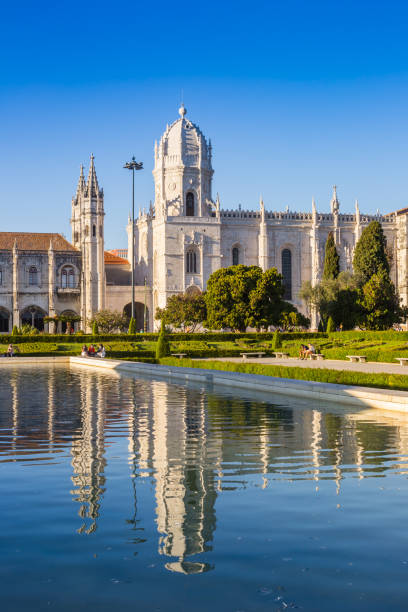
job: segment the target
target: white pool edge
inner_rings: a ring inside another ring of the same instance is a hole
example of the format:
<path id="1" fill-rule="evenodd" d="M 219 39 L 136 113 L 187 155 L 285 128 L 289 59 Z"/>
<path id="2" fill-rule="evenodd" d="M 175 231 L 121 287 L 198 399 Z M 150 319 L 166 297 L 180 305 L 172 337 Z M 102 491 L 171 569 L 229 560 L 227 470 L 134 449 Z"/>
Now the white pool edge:
<path id="1" fill-rule="evenodd" d="M 92 358 L 71 357 L 67 358 L 62 357 L 71 364 L 119 372 L 165 377 L 170 380 L 201 382 L 205 384 L 222 385 L 231 388 L 240 388 L 294 397 L 303 399 L 310 399 L 316 402 L 335 402 L 350 406 L 377 408 L 388 410 L 408 413 L 408 392 L 336 384 L 307 381 L 217 370 L 189 368 L 143 363 L 139 362 Z"/>

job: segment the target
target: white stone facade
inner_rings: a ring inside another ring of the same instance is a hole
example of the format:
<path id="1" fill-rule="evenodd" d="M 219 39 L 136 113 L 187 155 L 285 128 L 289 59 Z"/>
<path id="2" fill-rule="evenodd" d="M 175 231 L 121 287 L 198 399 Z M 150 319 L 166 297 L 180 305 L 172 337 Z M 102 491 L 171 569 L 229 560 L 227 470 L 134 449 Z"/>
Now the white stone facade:
<path id="1" fill-rule="evenodd" d="M 325 245 L 329 232 L 333 232 L 342 270 L 351 270 L 354 248 L 363 228 L 375 219 L 382 223 L 393 258 L 392 275 L 404 303 L 408 303 L 407 286 L 407 211 L 375 216 L 361 215 L 356 201 L 354 214 L 340 214 L 337 193 L 334 187 L 330 214 L 318 213 L 314 201 L 311 212 L 275 212 L 267 211 L 261 198 L 258 211 L 237 209 L 233 210 L 221 210 L 219 197 L 212 199 L 212 156 L 211 141 L 207 142 L 200 129 L 186 118 L 186 110 L 182 104 L 179 119 L 167 127 L 154 152 L 155 162 L 153 173 L 155 184 L 155 202 L 147 213 L 143 212 L 135 222 L 135 254 L 137 281 L 141 284 L 146 277 L 153 293 L 153 309 L 164 307 L 169 296 L 194 288 L 203 292 L 211 272 L 234 264 L 258 265 L 264 269 L 275 267 L 284 275 L 286 298 L 304 312 L 304 307 L 298 296 L 303 281 L 317 282 L 322 274 Z M 127 226 L 129 249 L 131 253 L 131 222 Z"/>
<path id="2" fill-rule="evenodd" d="M 303 281 L 317 282 L 322 275 L 325 245 L 329 232 L 333 232 L 342 270 L 351 270 L 354 248 L 363 228 L 375 219 L 382 223 L 393 258 L 392 276 L 404 304 L 408 304 L 408 208 L 385 215 L 361 215 L 357 201 L 354 214 L 341 214 L 337 193 L 334 187 L 329 213 L 319 213 L 313 201 L 311 212 L 267 212 L 261 197 L 258 210 L 222 210 L 219 198 L 212 195 L 212 147 L 199 128 L 186 117 L 186 110 L 183 104 L 179 110 L 180 118 L 168 126 L 154 150 L 154 176 L 155 199 L 148 211 L 140 214 L 134 225 L 135 281 L 135 294 L 138 329 L 154 330 L 154 313 L 157 307 L 164 307 L 169 296 L 187 291 L 204 291 L 209 277 L 217 269 L 235 264 L 258 265 L 263 269 L 275 267 L 283 274 L 287 299 L 306 312 L 298 296 Z M 130 265 L 126 260 L 104 251 L 104 194 L 98 183 L 92 155 L 87 181 L 82 168 L 71 209 L 72 245 L 58 234 L 12 234 L 0 232 L 0 332 L 11 331 L 11 327 L 39 316 L 72 313 L 80 315 L 82 329 L 93 313 L 104 308 L 129 311 L 131 297 Z M 130 219 L 127 226 L 128 253 L 132 252 L 132 227 Z"/>

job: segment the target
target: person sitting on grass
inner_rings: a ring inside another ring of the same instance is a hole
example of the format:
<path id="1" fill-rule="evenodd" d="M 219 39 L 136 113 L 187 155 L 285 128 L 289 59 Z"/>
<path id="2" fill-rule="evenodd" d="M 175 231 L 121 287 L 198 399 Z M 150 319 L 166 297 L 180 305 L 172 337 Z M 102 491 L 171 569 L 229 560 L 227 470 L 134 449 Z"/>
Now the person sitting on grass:
<path id="1" fill-rule="evenodd" d="M 301 359 L 305 359 L 305 354 L 308 348 L 307 345 L 301 344 L 300 347 L 299 354 L 299 358 Z"/>
<path id="2" fill-rule="evenodd" d="M 106 351 L 104 346 L 102 345 L 104 344 L 100 344 L 96 352 L 96 356 L 100 357 L 101 358 L 105 358 L 106 356 Z"/>
<path id="3" fill-rule="evenodd" d="M 95 356 L 96 351 L 95 350 L 95 346 L 92 344 L 91 344 L 88 349 L 88 356 L 92 356 L 91 357 Z"/>
<path id="4" fill-rule="evenodd" d="M 88 355 L 88 351 L 86 345 L 83 345 L 81 351 L 81 357 L 87 357 Z"/>
<path id="5" fill-rule="evenodd" d="M 308 346 L 308 347 L 304 354 L 305 355 L 305 359 L 313 354 L 316 354 L 316 350 L 313 344 L 309 343 Z"/>
<path id="6" fill-rule="evenodd" d="M 7 357 L 14 357 L 15 353 L 15 350 L 12 344 L 9 344 L 7 351 L 4 356 Z"/>

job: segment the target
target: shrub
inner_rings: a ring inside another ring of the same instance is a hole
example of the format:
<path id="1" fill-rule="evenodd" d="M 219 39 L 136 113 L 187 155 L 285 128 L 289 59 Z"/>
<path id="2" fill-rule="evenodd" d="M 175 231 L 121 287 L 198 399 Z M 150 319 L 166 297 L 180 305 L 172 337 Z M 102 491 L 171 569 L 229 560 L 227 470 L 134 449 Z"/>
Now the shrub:
<path id="1" fill-rule="evenodd" d="M 272 350 L 277 350 L 282 347 L 282 341 L 280 332 L 277 329 L 274 333 L 272 341 Z"/>
<path id="2" fill-rule="evenodd" d="M 92 335 L 95 336 L 99 335 L 99 331 L 97 322 L 95 320 L 92 325 Z"/>
<path id="3" fill-rule="evenodd" d="M 14 325 L 12 331 L 11 335 L 14 336 L 18 335 L 19 330 L 18 329 L 16 325 Z"/>
<path id="4" fill-rule="evenodd" d="M 137 332 L 136 321 L 132 316 L 129 323 L 128 334 L 133 335 L 135 335 Z"/>
<path id="5" fill-rule="evenodd" d="M 161 328 L 157 343 L 156 350 L 156 359 L 160 359 L 170 355 L 170 345 L 168 340 L 166 336 L 165 326 L 163 322 L 162 323 Z"/>
<path id="6" fill-rule="evenodd" d="M 336 331 L 335 325 L 332 317 L 330 316 L 328 319 L 327 326 L 327 330 L 326 328 L 327 333 L 332 333 Z"/>

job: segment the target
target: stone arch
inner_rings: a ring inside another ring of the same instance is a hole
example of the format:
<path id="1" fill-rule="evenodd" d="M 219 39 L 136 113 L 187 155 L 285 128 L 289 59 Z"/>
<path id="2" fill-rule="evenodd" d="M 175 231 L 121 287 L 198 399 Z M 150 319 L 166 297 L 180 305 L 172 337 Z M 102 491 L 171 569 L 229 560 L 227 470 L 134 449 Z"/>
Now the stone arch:
<path id="1" fill-rule="evenodd" d="M 149 330 L 149 310 L 147 306 L 140 302 L 134 302 L 135 310 L 135 316 L 137 332 L 144 331 L 144 329 Z M 130 321 L 131 315 L 131 301 L 125 305 L 123 311 L 126 316 Z M 144 319 L 144 314 L 146 310 L 146 322 Z"/>
<path id="2" fill-rule="evenodd" d="M 234 243 L 231 248 L 231 262 L 232 266 L 242 264 L 242 248 L 240 244 L 238 243 Z"/>
<path id="3" fill-rule="evenodd" d="M 292 300 L 292 250 L 286 247 L 281 250 L 281 268 L 283 279 L 284 294 L 283 297 L 286 300 Z"/>
<path id="4" fill-rule="evenodd" d="M 195 216 L 195 197 L 193 192 L 191 191 L 190 191 L 186 193 L 186 213 L 185 211 L 186 216 Z"/>
<path id="5" fill-rule="evenodd" d="M 196 296 L 201 294 L 202 293 L 200 288 L 196 285 L 191 285 L 185 290 L 185 294 L 188 296 Z"/>
<path id="6" fill-rule="evenodd" d="M 79 314 L 72 310 L 67 309 L 67 310 L 62 311 L 59 316 L 68 316 L 72 315 L 75 316 L 79 316 L 77 315 Z M 61 327 L 60 331 L 62 332 L 60 333 L 66 333 L 68 325 L 68 322 L 64 321 L 60 322 Z M 77 331 L 78 322 L 74 322 L 69 326 L 75 331 Z"/>
<path id="7" fill-rule="evenodd" d="M 66 262 L 62 264 L 58 272 L 58 282 L 59 286 L 63 289 L 72 288 L 76 288 L 78 284 L 79 277 L 79 273 L 77 268 L 74 264 Z"/>
<path id="8" fill-rule="evenodd" d="M 200 268 L 199 253 L 197 247 L 188 247 L 185 254 L 185 268 L 186 274 L 200 274 Z"/>
<path id="9" fill-rule="evenodd" d="M 10 313 L 6 308 L 2 307 L 0 307 L 0 333 L 6 333 L 10 332 Z"/>
<path id="10" fill-rule="evenodd" d="M 40 331 L 44 331 L 44 316 L 46 316 L 45 311 L 41 308 L 35 305 L 31 305 L 26 307 L 21 311 L 20 315 L 21 325 L 28 324 Z"/>

